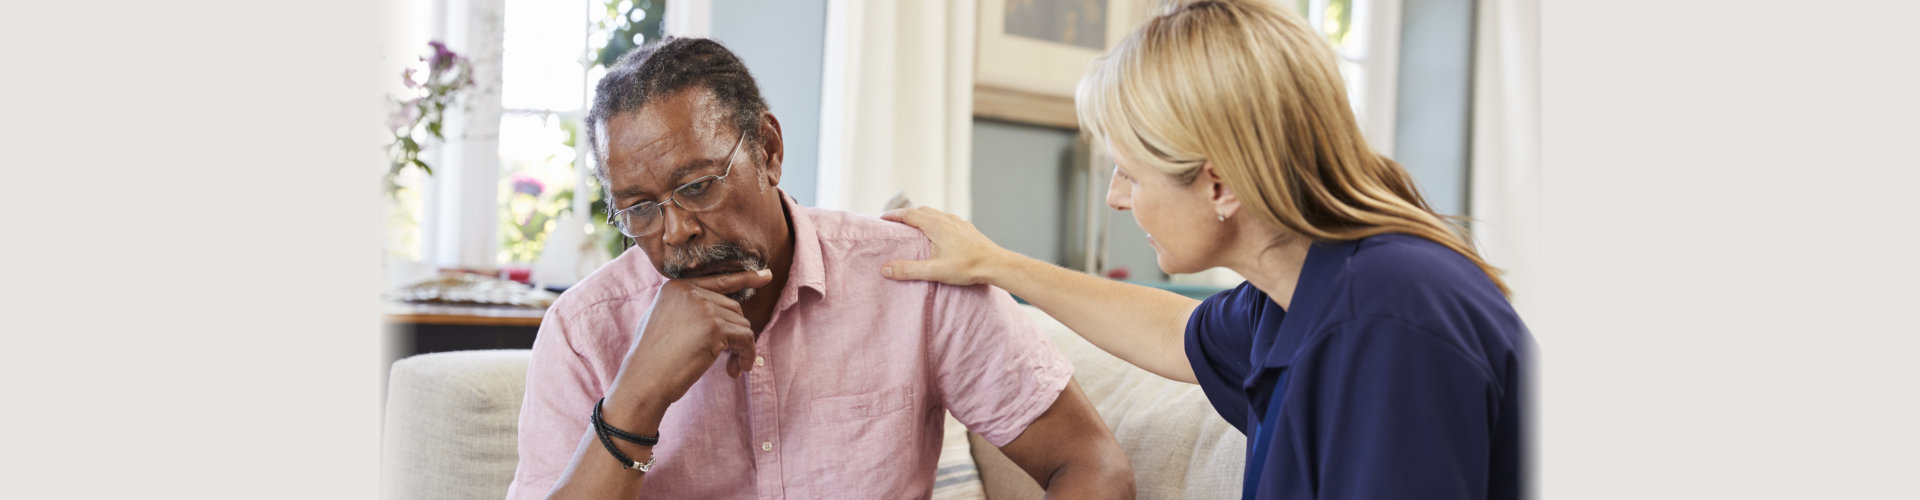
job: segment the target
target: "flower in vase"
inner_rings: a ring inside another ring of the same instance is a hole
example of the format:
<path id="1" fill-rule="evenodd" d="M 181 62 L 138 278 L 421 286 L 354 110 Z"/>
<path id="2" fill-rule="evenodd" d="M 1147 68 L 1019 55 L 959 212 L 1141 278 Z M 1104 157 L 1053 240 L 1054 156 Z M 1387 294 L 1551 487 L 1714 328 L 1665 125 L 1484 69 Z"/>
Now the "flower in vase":
<path id="1" fill-rule="evenodd" d="M 511 180 L 514 192 L 522 194 L 526 194 L 534 197 L 538 197 L 545 191 L 544 183 L 537 179 L 524 174 L 515 174 Z"/>

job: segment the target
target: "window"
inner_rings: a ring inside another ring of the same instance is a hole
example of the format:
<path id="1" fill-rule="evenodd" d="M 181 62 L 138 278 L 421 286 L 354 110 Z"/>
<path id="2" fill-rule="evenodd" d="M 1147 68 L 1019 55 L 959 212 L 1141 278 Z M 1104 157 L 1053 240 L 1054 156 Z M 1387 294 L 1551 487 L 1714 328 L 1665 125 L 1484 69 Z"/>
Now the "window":
<path id="1" fill-rule="evenodd" d="M 533 0 L 507 0 L 500 127 L 501 164 L 498 265 L 522 267 L 539 259 L 553 230 L 582 231 L 590 242 L 618 241 L 602 223 L 606 209 L 585 162 L 589 155 L 581 134 L 584 117 L 591 104 L 592 87 L 619 55 L 658 37 L 666 0 L 589 0 L 575 4 Z M 580 227 L 557 227 L 560 220 L 568 214 L 586 214 Z"/>
<path id="2" fill-rule="evenodd" d="M 1310 25 L 1317 27 L 1334 44 L 1350 104 L 1371 146 L 1384 153 L 1391 154 L 1397 50 L 1399 21 L 1399 2 L 1375 0 L 1299 0 L 1298 7 Z"/>
<path id="3" fill-rule="evenodd" d="M 470 57 L 484 57 L 485 47 L 497 47 L 498 72 L 475 71 L 476 86 L 498 88 L 499 105 L 468 105 L 464 113 L 449 117 L 449 129 L 488 130 L 497 122 L 497 135 L 481 133 L 466 136 L 468 142 L 485 144 L 476 150 L 447 142 L 430 145 L 422 157 L 436 168 L 433 178 L 411 169 L 394 180 L 398 187 L 388 201 L 388 256 L 413 266 L 528 268 L 540 260 L 556 231 L 576 231 L 586 236 L 572 240 L 601 245 L 615 255 L 621 249 L 613 231 L 602 224 L 605 211 L 597 184 L 591 178 L 581 123 L 590 105 L 593 85 L 619 55 L 660 36 L 667 0 L 418 0 L 408 3 L 408 49 L 389 55 L 389 59 L 408 58 L 430 39 L 447 40 L 447 33 L 456 33 L 449 47 Z M 452 178 L 447 170 L 460 168 L 460 154 L 478 154 L 497 144 L 498 168 L 470 168 L 489 181 Z M 580 252 L 553 256 L 571 263 Z M 561 227 L 564 219 L 577 222 Z"/>
<path id="4" fill-rule="evenodd" d="M 575 197 L 582 170 L 571 132 L 585 110 L 589 43 L 587 24 L 591 5 L 583 3 L 506 0 L 499 127 L 500 176 L 497 189 L 499 246 L 496 263 L 505 266 L 525 266 L 537 260 L 561 218 L 576 212 Z M 591 231 L 592 227 L 574 227 L 566 230 Z"/>

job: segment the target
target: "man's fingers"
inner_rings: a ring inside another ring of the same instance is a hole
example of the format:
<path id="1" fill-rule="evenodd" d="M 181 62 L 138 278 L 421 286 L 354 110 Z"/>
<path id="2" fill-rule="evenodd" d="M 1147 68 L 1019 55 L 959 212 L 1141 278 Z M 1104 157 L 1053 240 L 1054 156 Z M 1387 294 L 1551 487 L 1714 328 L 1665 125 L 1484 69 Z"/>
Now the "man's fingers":
<path id="1" fill-rule="evenodd" d="M 738 302 L 727 296 L 718 293 L 702 290 L 699 295 L 705 299 L 712 305 L 718 307 L 723 311 L 731 314 L 731 316 L 744 316 L 743 310 Z"/>
<path id="2" fill-rule="evenodd" d="M 738 303 L 729 298 L 708 292 L 703 292 L 708 301 L 707 306 L 715 309 L 709 311 L 711 317 L 717 319 L 722 323 L 750 327 L 750 322 L 745 317 Z"/>
<path id="3" fill-rule="evenodd" d="M 746 326 L 727 324 L 721 326 L 717 331 L 721 336 L 726 345 L 726 350 L 731 353 L 728 369 L 730 376 L 736 377 L 741 373 L 752 370 L 752 360 L 757 359 L 757 351 L 751 329 Z"/>
<path id="4" fill-rule="evenodd" d="M 750 321 L 745 318 L 743 313 L 739 312 L 737 306 L 731 311 L 720 311 L 714 315 L 723 322 L 729 324 L 747 327 L 751 326 Z M 731 299 L 719 299 L 719 304 L 723 304 L 732 303 Z"/>
<path id="5" fill-rule="evenodd" d="M 744 271 L 686 279 L 688 283 L 703 289 L 724 295 L 730 294 L 748 288 L 757 288 L 769 284 L 772 280 L 772 275 L 770 271 L 763 269 L 756 271 Z"/>

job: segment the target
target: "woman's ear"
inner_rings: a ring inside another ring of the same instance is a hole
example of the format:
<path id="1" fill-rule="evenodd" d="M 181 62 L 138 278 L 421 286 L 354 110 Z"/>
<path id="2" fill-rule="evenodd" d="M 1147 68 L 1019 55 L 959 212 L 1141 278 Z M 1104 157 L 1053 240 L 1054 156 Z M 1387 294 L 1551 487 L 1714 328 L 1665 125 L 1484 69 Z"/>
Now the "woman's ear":
<path id="1" fill-rule="evenodd" d="M 1209 160 L 1201 166 L 1201 172 L 1195 182 L 1205 184 L 1217 219 L 1231 218 L 1240 207 L 1240 203 L 1235 194 L 1214 169 L 1212 164 Z"/>

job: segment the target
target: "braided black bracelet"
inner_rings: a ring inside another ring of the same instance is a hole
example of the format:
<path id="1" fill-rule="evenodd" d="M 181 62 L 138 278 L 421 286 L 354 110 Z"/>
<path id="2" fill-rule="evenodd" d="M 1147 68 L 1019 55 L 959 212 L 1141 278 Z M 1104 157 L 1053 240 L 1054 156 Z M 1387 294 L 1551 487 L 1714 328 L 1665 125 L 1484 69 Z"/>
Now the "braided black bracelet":
<path id="1" fill-rule="evenodd" d="M 636 462 L 632 460 L 617 448 L 606 432 L 601 428 L 596 420 L 595 428 L 597 437 L 609 453 L 613 455 L 623 468 L 636 468 Z"/>
<path id="2" fill-rule="evenodd" d="M 644 442 L 626 437 L 643 438 L 657 443 L 657 438 L 646 438 L 619 430 L 605 423 L 601 413 L 601 407 L 605 398 L 597 402 L 590 419 L 596 431 L 596 435 L 608 452 L 626 469 L 638 470 L 644 473 L 649 471 L 653 464 L 653 460 L 643 463 L 633 460 L 618 449 L 610 437 L 611 433 L 618 433 L 623 434 L 622 438 L 652 447 L 652 443 Z"/>
<path id="3" fill-rule="evenodd" d="M 604 433 L 609 433 L 624 440 L 645 446 L 655 446 L 658 442 L 658 436 L 650 437 L 623 431 L 605 423 L 602 414 L 602 406 L 604 402 L 604 397 L 594 406 L 593 423 Z"/>

